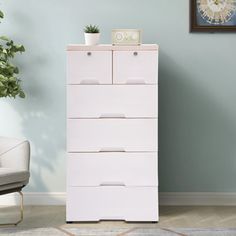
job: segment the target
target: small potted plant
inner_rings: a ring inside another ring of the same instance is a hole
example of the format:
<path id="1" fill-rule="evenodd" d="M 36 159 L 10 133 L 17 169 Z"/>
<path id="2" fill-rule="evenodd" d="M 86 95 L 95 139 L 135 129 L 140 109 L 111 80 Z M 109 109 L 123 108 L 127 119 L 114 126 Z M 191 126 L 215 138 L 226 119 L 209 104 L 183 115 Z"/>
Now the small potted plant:
<path id="1" fill-rule="evenodd" d="M 98 27 L 99 26 L 94 25 L 90 25 L 92 24 L 85 26 L 84 30 L 85 40 L 85 44 L 88 45 L 97 45 L 99 41 L 100 35 L 100 31 Z"/>

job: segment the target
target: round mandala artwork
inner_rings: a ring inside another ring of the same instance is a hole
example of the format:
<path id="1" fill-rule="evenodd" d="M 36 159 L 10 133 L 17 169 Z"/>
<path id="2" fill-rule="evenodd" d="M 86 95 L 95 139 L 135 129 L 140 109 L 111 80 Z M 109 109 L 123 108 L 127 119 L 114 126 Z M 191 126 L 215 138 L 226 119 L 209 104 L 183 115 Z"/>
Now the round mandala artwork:
<path id="1" fill-rule="evenodd" d="M 230 21 L 233 16 L 236 12 L 236 0 L 197 0 L 197 4 L 198 10 L 201 16 L 204 20 L 210 24 L 219 25 L 221 25 Z"/>

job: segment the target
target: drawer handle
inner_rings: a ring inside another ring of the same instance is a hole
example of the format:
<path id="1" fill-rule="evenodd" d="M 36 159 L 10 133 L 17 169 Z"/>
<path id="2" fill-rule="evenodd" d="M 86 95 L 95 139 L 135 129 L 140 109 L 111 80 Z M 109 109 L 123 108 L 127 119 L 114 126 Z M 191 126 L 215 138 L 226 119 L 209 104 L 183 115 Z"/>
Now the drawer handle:
<path id="1" fill-rule="evenodd" d="M 134 52 L 133 54 L 134 56 L 138 56 L 138 52 Z"/>
<path id="2" fill-rule="evenodd" d="M 87 85 L 94 84 L 96 85 L 99 84 L 99 81 L 95 79 L 91 78 L 86 78 L 82 80 L 81 80 L 80 84 L 85 84 L 83 85 L 89 84 Z"/>
<path id="3" fill-rule="evenodd" d="M 126 84 L 146 84 L 145 80 L 140 78 L 134 77 L 130 77 L 126 80 Z"/>
<path id="4" fill-rule="evenodd" d="M 105 148 L 102 148 L 98 151 L 101 152 L 125 152 L 125 149 L 123 148 L 116 148 L 109 147 Z"/>
<path id="5" fill-rule="evenodd" d="M 121 182 L 115 182 L 111 181 L 111 183 L 109 180 L 108 182 L 104 182 L 100 183 L 99 187 L 100 186 L 126 186 L 125 183 Z"/>
<path id="6" fill-rule="evenodd" d="M 91 52 L 87 52 L 87 56 L 91 56 L 93 54 Z"/>
<path id="7" fill-rule="evenodd" d="M 124 216 L 119 216 L 115 215 L 111 216 L 110 215 L 108 216 L 102 216 L 98 219 L 101 220 L 114 220 L 114 219 L 122 221 L 126 219 L 125 218 Z"/>
<path id="8" fill-rule="evenodd" d="M 120 114 L 122 113 L 118 114 L 119 113 L 115 114 L 109 113 L 111 114 L 107 113 L 103 113 L 105 114 L 101 114 L 99 118 L 103 119 L 108 118 L 126 118 L 125 114 Z"/>

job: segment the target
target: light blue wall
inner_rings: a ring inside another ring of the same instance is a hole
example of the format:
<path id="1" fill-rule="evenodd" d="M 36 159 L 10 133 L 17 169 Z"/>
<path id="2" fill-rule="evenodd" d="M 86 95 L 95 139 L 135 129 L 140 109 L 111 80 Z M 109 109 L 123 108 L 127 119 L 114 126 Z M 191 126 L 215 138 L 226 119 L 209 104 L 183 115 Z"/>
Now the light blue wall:
<path id="1" fill-rule="evenodd" d="M 83 26 L 89 23 L 94 23 L 100 26 L 102 33 L 101 43 L 110 43 L 110 33 L 112 28 L 142 28 L 144 32 L 143 43 L 158 43 L 160 47 L 160 57 L 159 122 L 159 134 L 160 156 L 159 163 L 161 191 L 236 191 L 236 63 L 236 34 L 189 34 L 188 29 L 189 16 L 188 9 L 188 0 L 169 1 L 163 0 L 43 0 L 9 0 L 1 2 L 1 9 L 6 13 L 6 18 L 0 26 L 0 34 L 6 34 L 25 45 L 27 52 L 17 58 L 16 62 L 20 65 L 27 97 L 25 100 L 0 99 L 0 134 L 10 136 L 26 136 L 32 143 L 31 182 L 28 191 L 65 191 L 65 166 L 66 162 L 65 151 L 65 50 L 67 43 L 83 43 Z"/>

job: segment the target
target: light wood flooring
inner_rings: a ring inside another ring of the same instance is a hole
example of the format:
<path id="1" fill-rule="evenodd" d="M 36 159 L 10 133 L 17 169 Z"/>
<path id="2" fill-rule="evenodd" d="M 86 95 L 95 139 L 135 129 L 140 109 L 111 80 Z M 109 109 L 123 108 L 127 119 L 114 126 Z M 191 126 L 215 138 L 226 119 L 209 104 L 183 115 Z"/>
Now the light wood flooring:
<path id="1" fill-rule="evenodd" d="M 69 224 L 68 227 L 125 227 L 129 227 L 133 226 L 136 227 L 149 225 L 163 228 L 174 227 L 232 227 L 236 227 L 236 207 L 178 207 L 171 206 L 169 207 L 160 207 L 160 219 L 159 223 L 155 224 L 135 224 L 127 223 L 120 221 L 106 221 L 98 223 L 93 224 L 89 223 L 81 224 Z M 67 227 L 65 223 L 65 206 L 24 206 L 24 221 L 16 227 L 58 227 L 62 226 Z M 1 223 L 17 219 L 17 214 L 18 212 L 16 207 L 0 207 L 0 221 Z"/>

